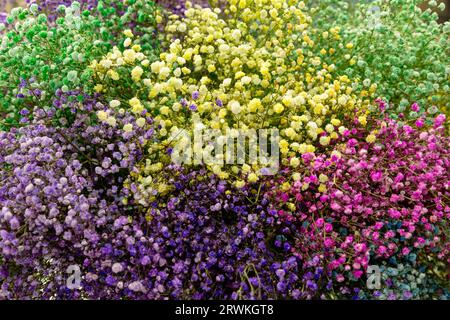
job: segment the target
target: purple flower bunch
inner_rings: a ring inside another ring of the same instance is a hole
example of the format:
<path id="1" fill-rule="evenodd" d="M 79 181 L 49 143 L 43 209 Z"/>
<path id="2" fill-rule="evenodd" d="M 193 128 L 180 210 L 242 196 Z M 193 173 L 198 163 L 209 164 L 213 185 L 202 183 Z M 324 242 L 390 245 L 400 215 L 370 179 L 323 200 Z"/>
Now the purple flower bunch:
<path id="1" fill-rule="evenodd" d="M 147 274 L 143 274 L 142 283 L 148 286 L 148 298 L 221 299 L 265 299 L 288 295 L 288 289 L 298 282 L 299 260 L 289 253 L 290 246 L 287 241 L 284 247 L 275 247 L 276 237 L 291 233 L 288 229 L 284 230 L 277 226 L 265 201 L 252 203 L 247 200 L 251 195 L 248 189 L 236 190 L 227 183 L 214 177 L 208 179 L 206 170 L 192 171 L 178 170 L 173 172 L 170 181 L 175 187 L 166 204 L 154 203 L 148 214 L 149 225 L 146 239 L 149 248 L 140 254 L 140 262 Z"/>
<path id="2" fill-rule="evenodd" d="M 1 223 L 0 232 L 2 296 L 10 298 L 35 296 L 48 297 L 59 293 L 60 288 L 66 288 L 66 284 L 61 282 L 65 277 L 64 272 L 69 265 L 83 262 L 90 255 L 88 251 L 90 246 L 96 246 L 106 234 L 110 232 L 109 228 L 114 220 L 128 211 L 128 207 L 123 201 L 128 191 L 123 187 L 123 183 L 143 154 L 141 147 L 145 139 L 150 139 L 153 134 L 150 117 L 146 126 L 138 127 L 132 132 L 125 132 L 117 126 L 135 122 L 135 118 L 126 113 L 116 115 L 117 124 L 113 126 L 105 123 L 96 123 L 86 115 L 78 114 L 72 126 L 68 128 L 49 125 L 48 119 L 54 109 L 48 112 L 38 109 L 35 113 L 33 122 L 27 126 L 12 129 L 8 132 L 0 132 L 0 182 L 0 219 Z M 108 110 L 100 102 L 93 105 L 86 105 L 86 109 L 99 110 Z"/>
<path id="3" fill-rule="evenodd" d="M 201 299 L 212 298 L 240 299 L 273 298 L 298 294 L 298 290 L 289 290 L 297 287 L 300 260 L 291 253 L 288 239 L 281 246 L 278 239 L 289 237 L 289 229 L 278 227 L 265 201 L 252 203 L 247 200 L 250 195 L 248 190 L 232 190 L 226 183 L 215 178 L 205 179 L 205 170 L 187 172 L 171 167 L 166 173 L 171 176 L 175 188 L 165 204 L 155 203 L 147 212 L 127 211 L 128 205 L 123 205 L 121 194 L 126 194 L 128 190 L 120 190 L 114 183 L 120 183 L 120 178 L 110 178 L 107 183 L 77 160 L 71 147 L 65 148 L 62 140 L 56 137 L 52 143 L 44 136 L 54 132 L 41 126 L 21 131 L 28 136 L 21 139 L 18 153 L 30 155 L 19 160 L 17 154 L 5 156 L 5 160 L 18 168 L 6 178 L 10 181 L 1 190 L 3 207 L 1 219 L 9 223 L 6 230 L 1 230 L 3 266 L 1 275 L 3 279 L 2 293 L 8 298 L 21 297 L 93 298 L 174 299 Z M 64 275 L 60 272 L 72 264 L 80 264 L 84 277 L 81 291 L 67 289 Z M 15 136 L 12 132 L 0 140 L 9 146 Z M 99 183 L 108 185 L 106 195 L 102 193 Z M 50 162 L 54 170 L 45 168 Z"/>

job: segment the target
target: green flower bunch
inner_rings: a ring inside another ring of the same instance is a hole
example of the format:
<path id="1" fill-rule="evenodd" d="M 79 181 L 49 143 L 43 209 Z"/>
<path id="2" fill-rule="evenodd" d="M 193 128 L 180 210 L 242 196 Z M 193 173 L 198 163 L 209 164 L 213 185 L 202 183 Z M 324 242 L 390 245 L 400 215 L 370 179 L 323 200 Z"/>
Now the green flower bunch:
<path id="1" fill-rule="evenodd" d="M 309 0 L 307 5 L 316 29 L 315 40 L 324 48 L 321 53 L 324 60 L 335 65 L 337 72 L 358 81 L 357 90 L 368 91 L 370 87 L 376 84 L 378 95 L 391 103 L 391 112 L 396 118 L 400 114 L 414 118 L 424 113 L 435 114 L 440 110 L 449 113 L 449 100 L 448 96 L 450 71 L 449 62 L 450 53 L 449 48 L 450 23 L 438 24 L 436 10 L 445 10 L 445 3 L 428 2 L 430 9 L 422 10 L 418 5 L 424 1 L 416 0 L 365 0 L 361 1 L 343 0 Z M 340 47 L 328 49 L 335 42 L 332 32 L 337 33 L 340 40 Z M 409 111 L 407 107 L 416 102 L 420 107 L 419 111 Z"/>
<path id="2" fill-rule="evenodd" d="M 8 128 L 28 121 L 34 108 L 57 108 L 57 115 L 70 112 L 68 105 L 72 102 L 82 102 L 89 94 L 94 92 L 91 77 L 91 70 L 87 68 L 91 61 L 103 55 L 116 45 L 123 47 L 124 38 L 123 31 L 132 28 L 134 32 L 140 36 L 136 40 L 148 57 L 158 48 L 154 35 L 156 28 L 155 13 L 158 9 L 154 2 L 130 0 L 126 1 L 108 0 L 99 2 L 96 7 L 90 10 L 82 8 L 79 2 L 74 2 L 69 6 L 60 5 L 56 11 L 57 19 L 48 19 L 47 15 L 40 13 L 37 4 L 33 4 L 26 8 L 15 8 L 7 18 L 5 24 L 0 24 L 1 35 L 0 60 L 2 67 L 0 74 L 0 126 Z M 69 97 L 60 98 L 65 95 Z"/>

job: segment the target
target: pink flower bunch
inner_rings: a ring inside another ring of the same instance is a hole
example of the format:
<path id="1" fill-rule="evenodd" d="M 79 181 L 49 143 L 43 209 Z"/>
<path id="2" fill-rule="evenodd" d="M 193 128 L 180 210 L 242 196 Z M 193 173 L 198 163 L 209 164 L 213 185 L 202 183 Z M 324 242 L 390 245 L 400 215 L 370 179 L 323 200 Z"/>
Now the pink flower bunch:
<path id="1" fill-rule="evenodd" d="M 445 115 L 437 115 L 433 125 L 426 129 L 399 123 L 390 119 L 379 120 L 369 119 L 366 126 L 360 126 L 356 120 L 354 128 L 343 132 L 331 153 L 303 154 L 303 166 L 291 173 L 296 177 L 291 181 L 283 176 L 266 196 L 278 200 L 275 207 L 279 221 L 297 226 L 295 245 L 292 249 L 308 266 L 325 268 L 327 276 L 332 276 L 333 282 L 356 281 L 364 275 L 368 266 L 374 263 L 406 260 L 414 263 L 427 255 L 433 254 L 441 261 L 449 260 L 449 244 L 446 232 L 449 228 L 450 204 L 450 140 L 445 131 Z M 279 183 L 290 187 L 280 190 Z M 377 140 L 367 139 L 368 135 L 374 135 Z"/>

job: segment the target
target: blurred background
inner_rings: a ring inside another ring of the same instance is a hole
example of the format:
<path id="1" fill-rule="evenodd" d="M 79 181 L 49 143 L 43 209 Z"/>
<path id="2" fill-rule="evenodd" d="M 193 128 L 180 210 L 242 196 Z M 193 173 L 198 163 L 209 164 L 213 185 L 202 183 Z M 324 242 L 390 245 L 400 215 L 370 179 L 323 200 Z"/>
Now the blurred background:
<path id="1" fill-rule="evenodd" d="M 26 0 L 0 0 L 0 12 L 9 12 L 14 6 L 23 5 L 25 4 Z M 437 2 L 443 2 L 446 4 L 446 8 L 444 12 L 438 12 L 440 16 L 440 22 L 442 22 L 449 21 L 450 17 L 450 0 L 442 0 Z M 166 5 L 175 4 L 175 5 L 181 2 L 180 0 L 156 0 L 156 2 L 162 3 Z M 425 4 L 429 1 L 424 1 L 424 4 L 420 7 L 425 8 L 427 8 L 427 4 Z M 52 0 L 47 0 L 50 1 L 56 2 L 58 1 Z M 196 2 L 195 0 L 191 0 L 191 2 Z M 206 2 L 204 1 L 197 1 L 200 2 Z"/>

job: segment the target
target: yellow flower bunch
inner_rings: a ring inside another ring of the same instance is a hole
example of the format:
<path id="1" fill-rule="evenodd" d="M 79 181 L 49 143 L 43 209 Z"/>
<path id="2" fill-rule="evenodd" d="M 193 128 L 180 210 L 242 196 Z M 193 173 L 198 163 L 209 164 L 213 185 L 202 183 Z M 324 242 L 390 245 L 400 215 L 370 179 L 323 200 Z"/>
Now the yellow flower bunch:
<path id="1" fill-rule="evenodd" d="M 159 60 L 150 63 L 132 42 L 127 42 L 128 47 L 123 53 L 115 49 L 100 62 L 94 62 L 92 66 L 101 81 L 101 90 L 108 90 L 103 81 L 113 81 L 122 75 L 125 66 L 135 90 L 133 97 L 125 101 L 133 112 L 140 113 L 145 108 L 154 116 L 155 124 L 160 128 L 157 133 L 160 142 L 149 145 L 149 153 L 159 156 L 142 165 L 141 175 L 137 180 L 145 180 L 147 175 L 154 174 L 166 164 L 170 163 L 170 158 L 164 150 L 172 146 L 177 132 L 184 129 L 191 134 L 197 124 L 224 133 L 233 129 L 263 129 L 278 128 L 281 137 L 279 143 L 282 165 L 300 166 L 300 155 L 325 147 L 345 129 L 343 125 L 347 117 L 353 118 L 355 110 L 362 113 L 369 106 L 369 98 L 355 95 L 350 78 L 333 76 L 334 65 L 329 65 L 313 54 L 314 42 L 309 36 L 311 19 L 301 10 L 306 6 L 302 1 L 230 0 L 225 10 L 195 7 L 188 2 L 184 17 L 168 15 L 164 43 L 168 49 L 160 55 Z M 235 176 L 240 186 L 244 183 L 242 179 L 252 182 L 258 181 L 260 164 L 251 164 L 246 166 L 209 166 L 211 171 L 223 178 Z"/>

